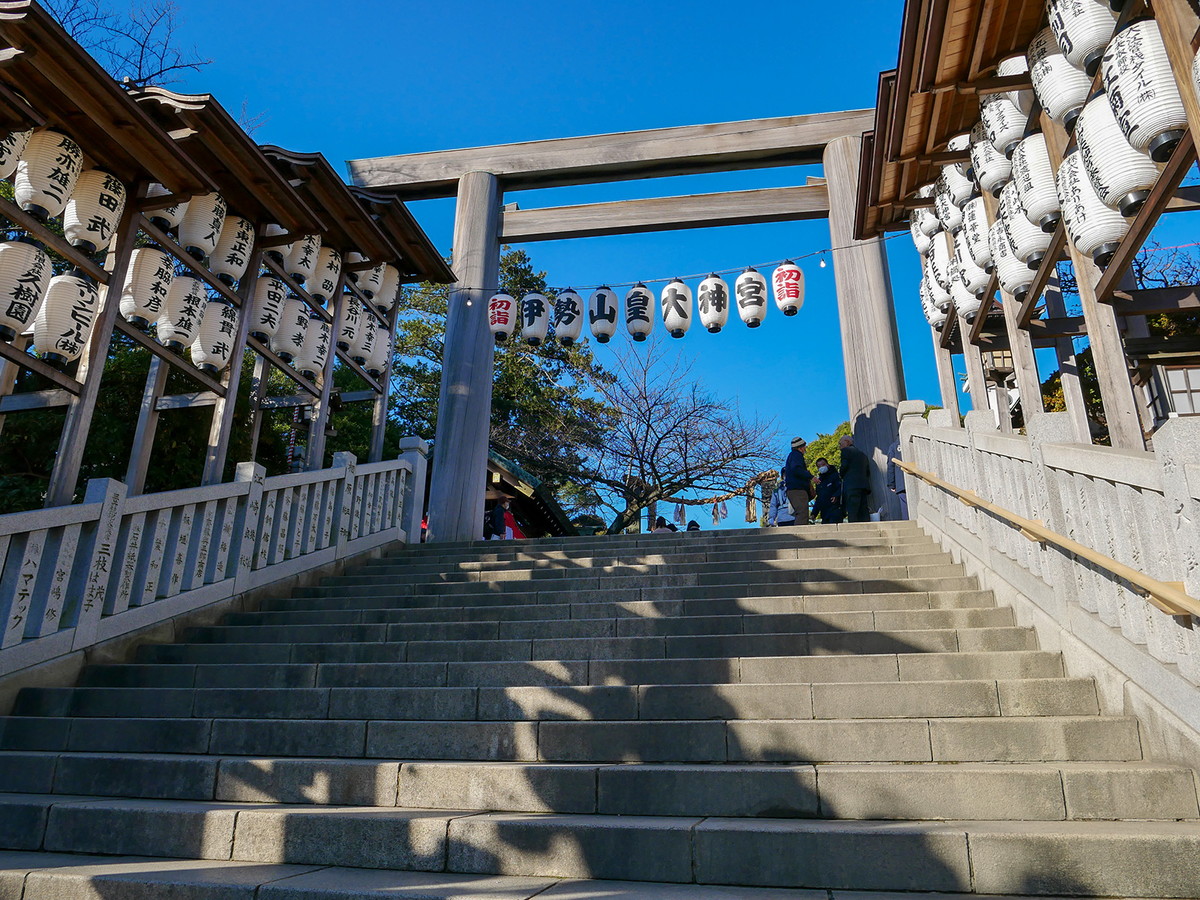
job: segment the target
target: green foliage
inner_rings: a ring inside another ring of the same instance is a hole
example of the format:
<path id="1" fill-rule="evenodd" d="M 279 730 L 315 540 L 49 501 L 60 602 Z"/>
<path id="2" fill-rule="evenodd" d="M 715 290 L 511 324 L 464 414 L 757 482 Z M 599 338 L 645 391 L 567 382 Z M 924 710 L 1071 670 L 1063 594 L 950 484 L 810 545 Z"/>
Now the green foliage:
<path id="1" fill-rule="evenodd" d="M 841 457 L 838 442 L 841 437 L 851 435 L 851 429 L 849 420 L 837 426 L 832 434 L 818 433 L 817 437 L 809 441 L 805 453 L 806 459 L 810 466 L 810 469 L 814 467 L 817 459 L 824 457 L 829 461 L 830 465 L 836 468 L 840 467 Z"/>

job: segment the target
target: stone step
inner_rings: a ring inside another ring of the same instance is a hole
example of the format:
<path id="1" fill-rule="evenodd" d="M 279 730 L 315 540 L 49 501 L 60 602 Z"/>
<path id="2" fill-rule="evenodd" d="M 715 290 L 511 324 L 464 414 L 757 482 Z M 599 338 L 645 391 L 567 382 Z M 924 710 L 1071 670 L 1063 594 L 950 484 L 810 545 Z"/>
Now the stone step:
<path id="1" fill-rule="evenodd" d="M 142 856 L 158 855 L 302 866 L 332 865 L 518 877 L 639 879 L 681 884 L 693 883 L 878 891 L 972 891 L 976 894 L 1051 893 L 1138 897 L 1194 897 L 1200 830 L 1196 822 L 1006 822 L 989 821 L 906 822 L 576 815 L 239 804 L 218 802 L 122 800 L 11 795 L 0 799 L 0 843 L 55 852 Z"/>
<path id="2" fill-rule="evenodd" d="M 1099 710 L 1093 681 L 1086 678 L 906 682 L 737 684 L 733 685 L 609 685 L 548 687 L 282 688 L 24 688 L 17 698 L 12 714 L 19 717 L 168 718 L 323 719 L 509 721 L 581 720 L 817 719 L 1079 715 L 1097 715 Z"/>
<path id="3" fill-rule="evenodd" d="M 589 814 L 853 819 L 1172 820 L 1198 817 L 1195 774 L 1186 767 L 1155 763 L 961 764 L 727 764 L 714 765 L 439 762 L 224 757 L 220 756 L 0 751 L 0 792 L 245 802 Z"/>
<path id="4" fill-rule="evenodd" d="M 303 757 L 584 762 L 979 762 L 1128 761 L 1142 758 L 1136 719 L 1094 716 L 1071 716 L 815 720 L 591 721 L 383 721 L 309 719 L 10 717 L 3 720 L 0 750 L 165 753 Z"/>
<path id="5" fill-rule="evenodd" d="M 476 663 L 272 664 L 121 664 L 88 666 L 81 675 L 81 687 L 243 688 L 504 686 L 667 683 L 713 684 L 874 681 L 918 681 L 960 679 L 1058 678 L 1064 674 L 1059 653 L 1035 650 L 1014 651 L 717 659 L 627 660 L 580 660 Z"/>

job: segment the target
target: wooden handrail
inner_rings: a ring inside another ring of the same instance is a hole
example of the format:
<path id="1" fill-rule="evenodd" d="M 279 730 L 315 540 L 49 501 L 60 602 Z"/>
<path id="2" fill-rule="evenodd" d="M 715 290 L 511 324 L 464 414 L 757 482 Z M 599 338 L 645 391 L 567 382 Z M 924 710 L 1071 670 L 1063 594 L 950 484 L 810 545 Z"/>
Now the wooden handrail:
<path id="1" fill-rule="evenodd" d="M 896 464 L 906 473 L 944 491 L 968 506 L 982 510 L 1018 530 L 1022 537 L 1043 545 L 1050 544 L 1103 570 L 1128 583 L 1139 594 L 1160 610 L 1171 615 L 1200 616 L 1200 601 L 1185 592 L 1182 582 L 1164 582 L 1151 577 L 1052 530 L 1040 522 L 1026 518 L 984 499 L 974 492 L 956 486 L 931 473 L 925 472 L 902 460 L 895 460 Z"/>

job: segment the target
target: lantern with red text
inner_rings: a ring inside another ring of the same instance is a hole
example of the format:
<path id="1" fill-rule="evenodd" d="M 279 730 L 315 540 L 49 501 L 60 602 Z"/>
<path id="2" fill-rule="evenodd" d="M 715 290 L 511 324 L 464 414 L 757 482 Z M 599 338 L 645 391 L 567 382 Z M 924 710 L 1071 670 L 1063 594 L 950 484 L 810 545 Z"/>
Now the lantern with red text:
<path id="1" fill-rule="evenodd" d="M 489 327 L 494 338 L 497 342 L 504 343 L 513 333 L 516 325 L 517 315 L 517 301 L 511 296 L 503 291 L 492 296 L 488 302 L 488 317 Z"/>
<path id="2" fill-rule="evenodd" d="M 772 280 L 776 306 L 782 311 L 785 316 L 793 316 L 797 314 L 804 304 L 804 282 L 803 271 L 789 259 L 775 269 Z"/>

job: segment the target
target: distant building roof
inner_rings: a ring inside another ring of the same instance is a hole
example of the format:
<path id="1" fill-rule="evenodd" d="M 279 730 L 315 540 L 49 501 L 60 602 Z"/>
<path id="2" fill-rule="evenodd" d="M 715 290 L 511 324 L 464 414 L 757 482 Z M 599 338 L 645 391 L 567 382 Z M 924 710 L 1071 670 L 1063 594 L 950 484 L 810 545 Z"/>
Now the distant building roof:
<path id="1" fill-rule="evenodd" d="M 523 469 L 516 463 L 489 449 L 486 497 L 490 502 L 505 497 L 513 498 L 513 512 L 524 527 L 529 537 L 575 535 L 579 533 L 551 492 L 534 476 Z"/>

